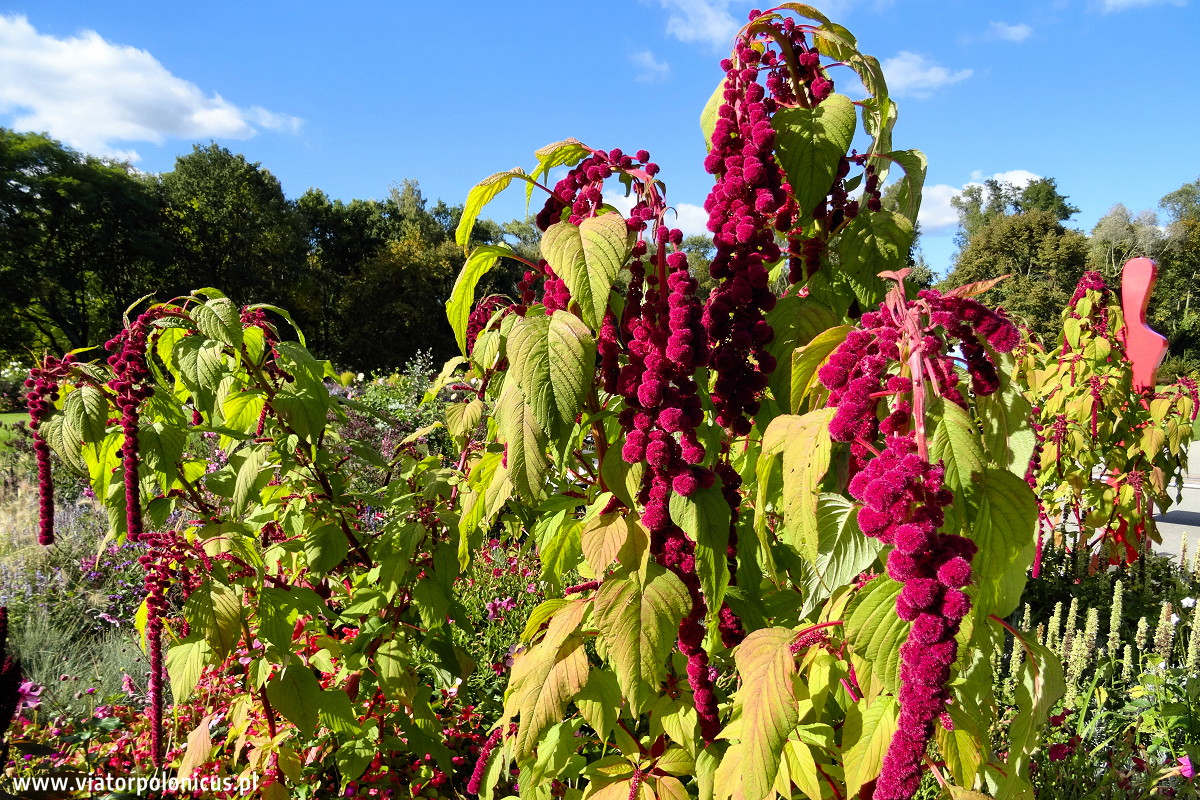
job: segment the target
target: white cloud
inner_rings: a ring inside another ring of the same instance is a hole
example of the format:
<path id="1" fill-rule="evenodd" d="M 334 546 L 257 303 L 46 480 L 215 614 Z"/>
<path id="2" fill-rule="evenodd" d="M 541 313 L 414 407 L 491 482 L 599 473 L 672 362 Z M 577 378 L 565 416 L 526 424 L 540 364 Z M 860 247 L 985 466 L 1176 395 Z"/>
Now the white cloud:
<path id="1" fill-rule="evenodd" d="M 1186 0 L 1100 0 L 1100 5 L 1101 9 L 1104 13 L 1108 13 L 1122 11 L 1130 9 L 1162 5 L 1182 6 L 1186 5 Z"/>
<path id="2" fill-rule="evenodd" d="M 633 53 L 630 57 L 630 61 L 639 68 L 638 81 L 647 82 L 655 82 L 665 79 L 669 72 L 669 64 L 658 60 L 649 50 Z"/>
<path id="3" fill-rule="evenodd" d="M 1010 24 L 1002 22 L 991 22 L 989 26 L 989 36 L 990 38 L 1013 42 L 1021 42 L 1032 36 L 1033 30 L 1031 26 L 1024 23 L 1014 24 Z"/>
<path id="4" fill-rule="evenodd" d="M 242 139 L 252 137 L 262 129 L 296 132 L 302 120 L 257 106 L 240 107 L 172 74 L 147 51 L 108 42 L 93 31 L 62 39 L 40 33 L 22 16 L 0 16 L 0 113 L 16 114 L 11 126 L 18 129 L 44 131 L 70 145 L 89 152 L 136 160 L 136 151 L 118 147 L 116 142 L 162 142 L 168 138 L 194 139 L 208 137 Z"/>
<path id="5" fill-rule="evenodd" d="M 733 37 L 742 23 L 729 12 L 730 0 L 659 0 L 662 7 L 668 10 L 667 32 L 682 42 L 703 42 L 722 48 L 730 47 Z"/>
<path id="6" fill-rule="evenodd" d="M 951 231 L 958 222 L 957 214 L 950 201 L 961 194 L 962 189 L 943 184 L 924 187 L 918 219 L 923 234 L 938 235 Z"/>
<path id="7" fill-rule="evenodd" d="M 921 55 L 907 51 L 903 51 L 895 56 L 884 60 L 881 64 L 890 92 L 895 95 L 907 95 L 919 98 L 928 97 L 936 89 L 968 78 L 973 73 L 971 69 L 952 71 L 933 62 Z"/>
<path id="8" fill-rule="evenodd" d="M 708 226 L 709 214 L 703 207 L 686 203 L 680 203 L 673 206 L 677 214 L 677 219 L 672 222 L 669 213 L 667 217 L 668 223 L 680 229 L 685 236 L 696 234 L 709 235 Z"/>
<path id="9" fill-rule="evenodd" d="M 992 179 L 1021 188 L 1042 177 L 1026 170 L 1018 169 L 986 175 L 979 171 L 974 171 L 971 175 L 972 180 L 961 187 L 939 184 L 925 187 L 922 194 L 922 203 L 918 218 L 922 233 L 932 236 L 946 235 L 953 232 L 958 227 L 958 213 L 951 203 L 952 199 L 959 197 L 968 186 L 979 185 L 986 179 Z"/>

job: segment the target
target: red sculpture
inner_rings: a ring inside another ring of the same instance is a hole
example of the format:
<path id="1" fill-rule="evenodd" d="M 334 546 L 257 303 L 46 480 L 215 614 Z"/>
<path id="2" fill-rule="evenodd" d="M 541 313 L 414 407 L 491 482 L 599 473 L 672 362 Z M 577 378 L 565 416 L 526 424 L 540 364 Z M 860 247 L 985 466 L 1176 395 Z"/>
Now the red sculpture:
<path id="1" fill-rule="evenodd" d="M 1146 325 L 1146 316 L 1150 295 L 1157 278 L 1157 264 L 1149 258 L 1140 257 L 1126 261 L 1122 273 L 1122 308 L 1125 324 L 1123 335 L 1125 348 L 1133 369 L 1133 387 L 1139 391 L 1153 391 L 1155 387 L 1155 373 L 1165 356 L 1168 346 L 1166 339 Z"/>

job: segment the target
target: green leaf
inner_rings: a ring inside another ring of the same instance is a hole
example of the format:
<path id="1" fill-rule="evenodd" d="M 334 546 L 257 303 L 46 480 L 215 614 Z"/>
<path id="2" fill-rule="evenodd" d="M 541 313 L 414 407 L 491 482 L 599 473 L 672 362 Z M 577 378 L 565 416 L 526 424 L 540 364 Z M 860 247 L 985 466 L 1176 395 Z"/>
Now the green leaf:
<path id="1" fill-rule="evenodd" d="M 700 125 L 706 144 L 706 150 L 712 150 L 712 137 L 720 108 L 724 103 L 724 95 L 725 83 L 723 79 L 713 91 L 701 112 Z"/>
<path id="2" fill-rule="evenodd" d="M 446 415 L 447 429 L 456 439 L 464 437 L 476 430 L 482 420 L 484 407 L 483 401 L 475 398 L 465 403 L 451 403 L 446 406 Z"/>
<path id="3" fill-rule="evenodd" d="M 249 434 L 255 432 L 265 403 L 265 394 L 258 390 L 233 391 L 222 401 L 222 413 L 226 427 L 240 432 Z"/>
<path id="4" fill-rule="evenodd" d="M 715 484 L 706 489 L 700 487 L 690 497 L 672 493 L 669 502 L 670 519 L 696 542 L 695 558 L 696 570 L 707 606 L 710 625 L 715 622 L 729 584 L 729 571 L 727 551 L 730 528 L 730 508 L 723 495 L 719 485 Z"/>
<path id="5" fill-rule="evenodd" d="M 975 410 L 982 423 L 984 444 L 991 461 L 1021 478 L 1025 476 L 1036 446 L 1036 437 L 1030 424 L 1032 406 L 1013 381 L 1004 374 L 1001 390 L 989 395 L 980 395 L 975 398 Z M 1012 357 L 1007 355 L 1002 358 L 1011 363 Z M 1001 363 L 1002 374 L 1008 372 Z"/>
<path id="6" fill-rule="evenodd" d="M 577 226 L 568 221 L 556 222 L 543 234 L 540 247 L 543 257 L 566 284 L 574 301 L 578 303 L 583 319 L 594 330 L 599 330 L 606 310 L 614 281 L 630 255 L 631 243 L 628 228 L 621 214 L 612 213 L 586 218 Z"/>
<path id="7" fill-rule="evenodd" d="M 519 725 L 515 744 L 518 758 L 522 758 L 532 753 L 545 731 L 552 725 L 562 720 L 567 702 L 583 688 L 588 676 L 588 664 L 581 637 L 571 634 L 560 644 L 549 636 L 517 660 L 514 665 L 508 692 L 520 714 Z"/>
<path id="8" fill-rule="evenodd" d="M 549 438 L 545 429 L 515 381 L 506 381 L 495 408 L 495 417 L 499 430 L 500 439 L 507 445 L 507 478 L 514 491 L 526 502 L 536 505 L 545 495 L 545 478 L 549 464 L 546 452 L 549 444 Z"/>
<path id="9" fill-rule="evenodd" d="M 304 542 L 306 560 L 310 570 L 319 576 L 327 573 L 343 561 L 347 555 L 349 544 L 345 533 L 337 523 L 325 522 L 306 534 Z"/>
<path id="10" fill-rule="evenodd" d="M 927 169 L 927 159 L 920 150 L 910 149 L 911 150 L 895 151 L 886 154 L 887 159 L 902 167 L 905 176 L 899 181 L 900 187 L 896 198 L 900 213 L 912 222 L 916 222 L 922 199 L 922 189 Z"/>
<path id="11" fill-rule="evenodd" d="M 243 340 L 243 332 L 239 310 L 228 298 L 220 297 L 195 306 L 192 310 L 192 318 L 198 329 L 208 338 L 228 344 L 236 350 L 240 348 Z"/>
<path id="12" fill-rule="evenodd" d="M 973 786 L 982 765 L 986 759 L 982 743 L 987 741 L 972 718 L 956 705 L 950 705 L 948 710 L 954 726 L 952 730 L 946 730 L 941 724 L 935 727 L 936 741 L 950 774 L 960 786 Z"/>
<path id="13" fill-rule="evenodd" d="M 867 537 L 861 532 L 856 521 L 858 507 L 840 495 L 825 493 L 819 496 L 816 512 L 818 535 L 817 557 L 812 569 L 812 581 L 806 587 L 805 602 L 800 611 L 801 616 L 805 616 L 820 602 L 828 598 L 838 589 L 848 584 L 874 563 L 883 545 L 878 540 Z"/>
<path id="14" fill-rule="evenodd" d="M 64 413 L 70 421 L 72 428 L 79 433 L 84 443 L 97 443 L 104 440 L 107 432 L 109 413 L 108 401 L 103 391 L 94 385 L 86 384 L 66 395 L 63 407 Z"/>
<path id="15" fill-rule="evenodd" d="M 1009 727 L 1010 752 L 1008 762 L 1010 768 L 1019 776 L 1026 776 L 1032 755 L 1039 745 L 1043 729 L 1054 704 L 1067 692 L 1062 664 L 1055 653 L 1033 641 L 1025 640 L 1026 656 L 1016 694 L 1018 712 Z"/>
<path id="16" fill-rule="evenodd" d="M 1036 499 L 1033 492 L 1023 479 L 1006 470 L 989 466 L 978 479 L 975 517 L 968 525 L 970 535 L 980 549 L 972 561 L 972 575 L 975 585 L 973 593 L 977 614 L 993 614 L 1004 619 L 1017 608 L 1026 582 L 1026 573 L 1032 564 L 1035 553 L 1038 517 Z"/>
<path id="17" fill-rule="evenodd" d="M 832 94 L 814 108 L 781 107 L 772 118 L 772 125 L 777 133 L 776 144 L 777 157 L 795 193 L 797 204 L 802 215 L 809 216 L 817 205 L 829 192 L 834 182 L 841 159 L 848 151 L 852 142 L 857 122 L 857 111 L 852 101 L 844 95 Z"/>
<path id="18" fill-rule="evenodd" d="M 514 178 L 529 180 L 523 169 L 518 166 L 508 171 L 496 173 L 484 179 L 470 190 L 455 235 L 456 244 L 465 248 L 469 245 L 471 233 L 478 217 L 483 208 L 512 182 Z"/>
<path id="19" fill-rule="evenodd" d="M 601 515 L 591 520 L 584 525 L 580 535 L 581 545 L 585 560 L 596 576 L 602 577 L 609 566 L 613 564 L 630 535 L 630 527 L 638 524 L 636 516 L 627 517 L 623 514 L 615 512 Z"/>
<path id="20" fill-rule="evenodd" d="M 865 688 L 873 676 L 889 691 L 896 692 L 899 688 L 900 647 L 907 638 L 910 625 L 895 614 L 895 604 L 902 585 L 883 575 L 873 579 L 857 593 L 844 616 L 846 637 L 852 646 L 853 663 L 860 683 Z"/>
<path id="21" fill-rule="evenodd" d="M 621 691 L 635 713 L 640 713 L 658 693 L 660 685 L 665 676 L 669 654 L 674 646 L 680 622 L 691 607 L 691 598 L 680 579 L 655 563 L 648 563 L 644 569 L 604 580 L 595 597 L 594 621 L 602 636 Z"/>
<path id="22" fill-rule="evenodd" d="M 587 327 L 575 316 L 564 312 L 551 314 L 548 335 L 548 380 L 553 391 L 558 424 L 563 432 L 570 431 L 583 408 L 586 396 L 591 389 L 594 376 L 596 352 L 596 343 Z"/>
<path id="23" fill-rule="evenodd" d="M 190 696 L 196 685 L 203 670 L 212 655 L 212 649 L 208 641 L 198 633 L 170 647 L 166 659 L 166 668 L 173 696 L 177 702 L 183 702 Z"/>
<path id="24" fill-rule="evenodd" d="M 272 470 L 263 469 L 270 451 L 266 446 L 241 449 L 230 458 L 230 465 L 236 469 L 236 481 L 232 498 L 236 514 L 246 513 L 252 503 L 257 504 L 260 493 L 271 478 Z"/>
<path id="25" fill-rule="evenodd" d="M 844 341 L 852 326 L 846 325 L 831 328 L 817 335 L 806 345 L 802 348 L 794 350 L 791 360 L 790 389 L 790 399 L 792 412 L 798 412 L 802 407 L 805 399 L 818 384 L 817 372 L 830 356 Z"/>
<path id="26" fill-rule="evenodd" d="M 526 187 L 527 205 L 530 201 L 535 186 L 534 181 L 540 180 L 543 175 L 549 175 L 550 171 L 556 167 L 565 166 L 572 167 L 591 153 L 590 149 L 573 137 L 544 146 L 534 153 L 539 163 L 532 173 Z"/>
<path id="27" fill-rule="evenodd" d="M 622 458 L 621 448 L 616 446 L 608 446 L 600 465 L 601 477 L 607 490 L 612 492 L 628 507 L 633 509 L 636 505 L 634 498 L 640 489 L 644 467 L 641 463 L 629 464 Z"/>
<path id="28" fill-rule="evenodd" d="M 506 352 L 510 365 L 505 387 L 515 382 L 535 418 L 548 435 L 555 436 L 570 431 L 583 407 L 584 399 L 592 384 L 595 358 L 595 342 L 590 333 L 579 319 L 564 311 L 548 316 L 529 316 L 515 319 L 508 336 Z"/>
<path id="29" fill-rule="evenodd" d="M 905 217 L 885 209 L 877 212 L 864 211 L 848 222 L 837 239 L 836 249 L 840 255 L 841 272 L 849 281 L 860 303 L 864 306 L 876 306 L 882 299 L 886 287 L 877 274 L 887 270 L 898 270 L 907 266 L 908 255 L 914 236 L 913 223 Z"/>
<path id="30" fill-rule="evenodd" d="M 474 305 L 474 296 L 476 287 L 479 281 L 495 264 L 501 258 L 514 255 L 512 249 L 506 245 L 480 245 L 473 250 L 457 277 L 446 306 L 447 316 L 461 352 L 469 356 L 466 345 L 466 330 L 469 317 Z"/>
<path id="31" fill-rule="evenodd" d="M 322 690 L 317 679 L 309 668 L 297 659 L 293 657 L 282 671 L 274 676 L 266 685 L 266 695 L 275 710 L 279 712 L 299 729 L 302 735 L 310 737 L 314 734 L 322 701 Z"/>
<path id="32" fill-rule="evenodd" d="M 800 416 L 788 415 L 776 417 L 768 426 L 763 437 L 762 453 L 759 458 L 758 472 L 766 475 L 766 462 L 782 454 L 783 460 L 783 495 L 780 504 L 784 519 L 781 539 L 814 564 L 818 553 L 817 519 L 816 512 L 820 484 L 828 468 L 832 445 L 828 428 L 835 409 L 823 409 Z M 762 508 L 757 508 L 755 514 L 766 511 Z"/>
<path id="33" fill-rule="evenodd" d="M 195 632 L 202 633 L 218 659 L 224 659 L 236 646 L 242 635 L 242 606 L 236 593 L 230 587 L 209 579 L 190 595 L 184 607 L 185 616 Z"/>
<path id="34" fill-rule="evenodd" d="M 840 320 L 830 308 L 815 299 L 790 294 L 779 299 L 775 307 L 765 317 L 774 332 L 774 337 L 765 348 L 777 360 L 777 367 L 769 377 L 769 386 L 773 396 L 786 411 L 795 411 L 796 407 L 791 404 L 792 392 L 792 366 L 793 354 L 797 347 L 807 345 L 827 330 L 836 326 Z"/>
<path id="35" fill-rule="evenodd" d="M 556 526 L 539 546 L 539 555 L 542 565 L 542 580 L 557 588 L 561 588 L 562 577 L 576 571 L 583 556 L 580 541 L 580 523 L 573 519 Z"/>
<path id="36" fill-rule="evenodd" d="M 884 755 L 898 727 L 898 704 L 895 697 L 883 696 L 875 699 L 869 706 L 864 699 L 847 710 L 843 734 L 843 762 L 845 773 L 847 796 L 854 797 L 864 784 L 876 778 L 880 772 Z"/>
<path id="37" fill-rule="evenodd" d="M 957 497 L 969 496 L 973 489 L 973 476 L 984 470 L 984 459 L 979 430 L 967 411 L 955 403 L 938 398 L 929 405 L 929 417 L 937 420 L 937 425 L 929 439 L 929 459 L 931 463 L 943 462 L 945 467 L 945 482 Z"/>
<path id="38" fill-rule="evenodd" d="M 741 714 L 742 789 L 746 800 L 761 800 L 772 792 L 786 740 L 800 717 L 794 686 L 796 667 L 795 658 L 790 649 L 794 631 L 782 628 L 766 628 L 752 632 L 735 650 L 735 660 L 742 684 L 737 696 Z"/>

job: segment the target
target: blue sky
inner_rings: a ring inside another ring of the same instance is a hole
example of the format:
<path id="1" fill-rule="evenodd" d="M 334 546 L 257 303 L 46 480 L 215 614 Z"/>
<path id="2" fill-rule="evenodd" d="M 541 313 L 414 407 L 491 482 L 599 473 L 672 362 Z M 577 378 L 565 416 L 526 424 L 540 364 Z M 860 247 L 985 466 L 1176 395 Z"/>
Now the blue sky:
<path id="1" fill-rule="evenodd" d="M 84 151 L 127 157 L 143 170 L 164 171 L 195 142 L 215 141 L 269 168 L 292 198 L 315 186 L 340 199 L 380 197 L 403 178 L 417 179 L 427 197 L 460 204 L 473 184 L 493 171 L 535 164 L 532 152 L 542 145 L 572 136 L 596 147 L 651 151 L 687 232 L 703 230 L 702 202 L 709 188 L 697 116 L 720 76 L 718 62 L 752 4 L 722 0 L 612 0 L 608 3 L 550 2 L 214 2 L 182 6 L 158 1 L 0 0 L 0 126 L 44 131 Z M 1087 231 L 1118 201 L 1135 212 L 1156 207 L 1159 197 L 1200 176 L 1200 103 L 1196 100 L 1200 13 L 1194 0 L 1051 0 L 998 3 L 973 0 L 835 0 L 815 5 L 856 33 L 862 50 L 881 59 L 900 109 L 895 146 L 924 149 L 929 161 L 922 245 L 933 268 L 944 271 L 953 255 L 954 218 L 948 200 L 968 182 L 999 174 L 1016 181 L 1049 175 L 1081 210 L 1071 223 Z M 523 214 L 523 192 L 517 187 L 485 213 L 502 220 Z M 833 73 L 838 88 L 852 95 L 856 81 L 845 71 Z"/>

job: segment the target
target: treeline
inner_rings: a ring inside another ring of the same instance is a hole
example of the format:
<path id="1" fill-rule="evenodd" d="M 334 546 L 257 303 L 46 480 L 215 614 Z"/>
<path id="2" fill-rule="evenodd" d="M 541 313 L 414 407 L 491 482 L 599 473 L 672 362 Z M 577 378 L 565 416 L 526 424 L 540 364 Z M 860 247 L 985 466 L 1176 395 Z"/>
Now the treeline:
<path id="1" fill-rule="evenodd" d="M 216 287 L 240 303 L 272 303 L 289 310 L 305 332 L 312 350 L 345 370 L 387 370 L 404 364 L 418 351 L 430 350 L 438 360 L 456 350 L 443 308 L 465 256 L 452 240 L 462 207 L 427 202 L 415 181 L 404 181 L 384 200 L 337 201 L 312 188 L 294 201 L 285 197 L 279 182 L 267 169 L 212 143 L 178 158 L 171 172 L 147 175 L 127 165 L 80 153 L 46 136 L 0 128 L 0 320 L 0 357 L 28 363 L 44 351 L 55 352 L 101 344 L 119 329 L 123 311 L 137 298 L 151 295 L 163 301 L 205 286 Z M 474 238 L 480 242 L 529 240 L 531 225 L 483 223 L 475 225 Z M 492 273 L 487 289 L 511 294 L 519 274 L 514 266 Z"/>
<path id="2" fill-rule="evenodd" d="M 119 328 L 122 313 L 133 300 L 149 295 L 165 300 L 207 286 L 219 288 L 240 303 L 268 302 L 289 309 L 307 336 L 311 350 L 343 369 L 368 372 L 398 368 L 419 351 L 432 351 L 436 361 L 456 351 L 443 308 L 465 255 L 452 239 L 462 208 L 425 200 L 416 182 L 403 180 L 385 200 L 333 200 L 315 188 L 290 201 L 271 172 L 215 144 L 195 147 L 164 174 L 143 174 L 130 166 L 79 153 L 48 137 L 0 128 L 0 320 L 0 357 L 28 363 L 43 351 L 58 352 L 102 343 Z M 1162 377 L 1200 372 L 1200 178 L 1163 197 L 1158 212 L 1134 214 L 1117 204 L 1088 234 L 1069 227 L 1075 209 L 1050 177 L 1020 187 L 995 180 L 968 187 L 954 202 L 959 215 L 958 250 L 946 287 L 1011 274 L 984 299 L 1001 306 L 1046 342 L 1059 337 L 1059 316 L 1084 270 L 1097 269 L 1116 287 L 1124 260 L 1144 254 L 1160 263 L 1159 282 L 1150 305 L 1151 324 L 1171 341 Z M 473 228 L 477 244 L 506 240 L 530 260 L 537 260 L 538 231 L 528 222 L 496 223 L 484 220 Z M 513 295 L 523 268 L 513 261 L 490 273 L 480 291 Z M 705 291 L 711 239 L 689 235 L 683 244 Z M 912 263 L 923 286 L 934 280 L 918 252 Z"/>
<path id="3" fill-rule="evenodd" d="M 1200 373 L 1200 178 L 1163 197 L 1158 210 L 1133 214 L 1122 204 L 1115 205 L 1087 234 L 1068 225 L 1076 211 L 1051 178 L 1042 178 L 1020 188 L 994 179 L 969 187 L 953 202 L 959 215 L 958 250 L 953 268 L 942 283 L 945 288 L 1008 274 L 1012 276 L 984 295 L 987 302 L 1003 307 L 1045 342 L 1054 342 L 1060 336 L 1060 313 L 1069 301 L 1080 277 L 1087 270 L 1099 271 L 1114 289 L 1119 286 L 1121 268 L 1128 259 L 1140 256 L 1151 257 L 1159 264 L 1159 278 L 1148 309 L 1149 324 L 1169 339 L 1169 355 L 1159 372 L 1160 379 L 1170 380 L 1179 375 Z"/>

